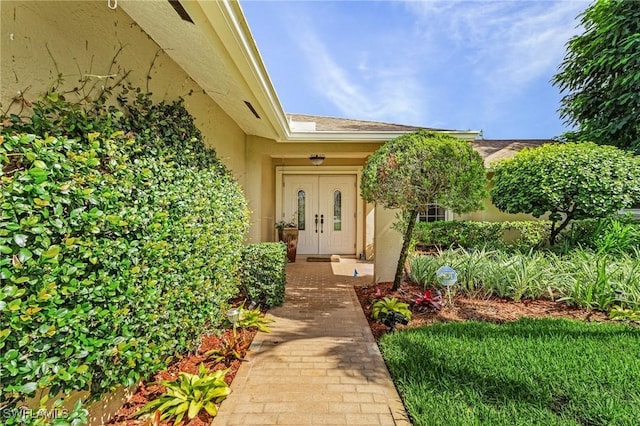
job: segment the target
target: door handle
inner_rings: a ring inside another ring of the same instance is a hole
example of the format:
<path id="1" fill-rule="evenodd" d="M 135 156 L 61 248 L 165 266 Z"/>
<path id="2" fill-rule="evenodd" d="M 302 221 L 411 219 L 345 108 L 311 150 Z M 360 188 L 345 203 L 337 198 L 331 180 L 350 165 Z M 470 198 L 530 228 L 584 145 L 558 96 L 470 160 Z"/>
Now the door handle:
<path id="1" fill-rule="evenodd" d="M 324 216 L 322 213 L 321 216 L 319 217 L 321 217 L 320 221 L 321 225 L 321 233 L 323 233 L 324 223 Z"/>
<path id="2" fill-rule="evenodd" d="M 318 230 L 318 214 L 315 214 L 315 231 L 317 234 Z"/>

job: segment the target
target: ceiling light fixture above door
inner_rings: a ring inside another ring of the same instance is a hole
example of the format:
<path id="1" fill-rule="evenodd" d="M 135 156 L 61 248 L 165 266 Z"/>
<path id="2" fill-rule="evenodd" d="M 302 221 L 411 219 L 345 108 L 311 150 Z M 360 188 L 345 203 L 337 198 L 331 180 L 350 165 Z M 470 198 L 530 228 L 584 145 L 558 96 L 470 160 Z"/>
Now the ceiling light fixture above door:
<path id="1" fill-rule="evenodd" d="M 324 155 L 314 154 L 309 157 L 309 159 L 312 164 L 318 166 L 322 164 L 325 159 L 325 157 Z"/>

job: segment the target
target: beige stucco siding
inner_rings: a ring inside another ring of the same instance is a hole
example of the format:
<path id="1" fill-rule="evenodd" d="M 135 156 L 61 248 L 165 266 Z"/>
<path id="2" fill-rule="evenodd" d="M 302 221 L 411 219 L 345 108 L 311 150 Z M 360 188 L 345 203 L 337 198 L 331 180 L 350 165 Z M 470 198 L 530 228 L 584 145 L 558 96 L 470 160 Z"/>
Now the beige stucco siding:
<path id="1" fill-rule="evenodd" d="M 106 1 L 20 1 L 4 0 L 0 2 L 1 13 L 0 76 L 2 109 L 6 110 L 14 96 L 20 91 L 24 92 L 26 99 L 33 101 L 55 81 L 59 72 L 64 80 L 63 88 L 70 89 L 78 86 L 78 81 L 84 76 L 93 75 L 91 83 L 103 84 L 105 76 L 129 73 L 128 79 L 133 85 L 152 92 L 156 100 L 172 101 L 184 96 L 186 106 L 195 119 L 208 145 L 216 149 L 218 155 L 233 172 L 241 184 L 245 184 L 245 133 L 203 91 L 119 6 L 116 10 L 108 9 Z"/>
<path id="2" fill-rule="evenodd" d="M 525 221 L 536 220 L 536 218 L 528 214 L 512 214 L 500 211 L 492 202 L 490 196 L 483 201 L 484 209 L 473 212 L 462 214 L 453 214 L 453 220 L 465 220 L 482 221 L 495 222 L 518 221 Z M 492 180 L 493 176 L 493 171 L 488 171 L 487 178 L 489 182 L 487 188 L 489 192 L 493 188 L 493 184 Z"/>
<path id="3" fill-rule="evenodd" d="M 483 221 L 494 222 L 517 221 L 523 221 L 536 220 L 536 218 L 527 214 L 513 214 L 502 212 L 495 207 L 489 198 L 483 201 L 485 209 L 474 212 L 462 214 L 453 214 L 453 220 L 464 220 Z"/>
<path id="4" fill-rule="evenodd" d="M 375 260 L 374 279 L 374 283 L 394 281 L 397 266 L 403 241 L 402 235 L 392 227 L 399 211 L 394 209 L 388 209 L 377 207 L 375 215 L 375 241 L 374 256 Z"/>

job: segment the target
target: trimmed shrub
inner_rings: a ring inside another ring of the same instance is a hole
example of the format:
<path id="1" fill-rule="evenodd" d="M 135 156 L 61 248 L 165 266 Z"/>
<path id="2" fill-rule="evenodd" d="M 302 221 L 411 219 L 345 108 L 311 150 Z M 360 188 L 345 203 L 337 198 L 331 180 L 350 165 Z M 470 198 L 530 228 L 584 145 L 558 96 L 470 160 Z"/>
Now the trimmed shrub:
<path id="1" fill-rule="evenodd" d="M 229 300 L 239 292 L 238 271 L 244 239 L 248 225 L 248 210 L 240 188 L 212 151 L 204 147 L 201 136 L 181 102 L 153 104 L 143 95 L 126 105 L 127 115 L 97 103 L 87 109 L 65 102 L 62 97 L 49 94 L 34 107 L 34 116 L 25 122 L 14 115 L 0 142 L 1 181 L 0 194 L 0 274 L 4 288 L 0 295 L 0 360 L 3 391 L 0 402 L 6 409 L 45 388 L 51 395 L 89 389 L 94 399 L 118 384 L 131 385 L 168 365 L 172 358 L 196 349 L 200 334 L 223 323 Z M 18 132 L 37 130 L 39 137 Z"/>
<path id="2" fill-rule="evenodd" d="M 541 248 L 545 247 L 549 239 L 550 231 L 550 222 L 546 220 L 534 220 L 532 221 L 518 221 L 502 222 L 503 230 L 503 235 L 507 243 L 507 248 L 510 248 L 522 251 L 528 251 L 532 249 Z"/>
<path id="3" fill-rule="evenodd" d="M 486 222 L 470 221 L 437 221 L 433 222 L 422 222 L 417 224 L 413 234 L 413 246 L 435 246 L 441 249 L 454 248 L 481 249 L 479 248 L 498 249 L 510 248 L 528 250 L 534 247 L 542 247 L 548 238 L 549 223 L 545 221 Z"/>
<path id="4" fill-rule="evenodd" d="M 593 218 L 604 218 L 613 215 L 621 209 L 630 207 L 640 199 L 640 158 L 634 155 L 611 146 L 597 145 L 590 142 L 581 143 L 559 143 L 547 144 L 534 148 L 526 148 L 516 153 L 514 157 L 502 160 L 492 166 L 494 173 L 492 180 L 491 198 L 494 205 L 502 211 L 510 213 L 528 213 L 537 218 L 547 215 L 550 221 L 549 245 L 555 245 L 557 236 L 573 220 Z"/>
<path id="5" fill-rule="evenodd" d="M 286 245 L 281 242 L 263 242 L 249 245 L 245 247 L 242 256 L 241 281 L 242 287 L 247 297 L 252 301 L 262 304 L 267 307 L 271 307 L 281 305 L 284 301 L 285 295 L 286 273 L 287 258 Z"/>
<path id="6" fill-rule="evenodd" d="M 481 157 L 468 143 L 450 136 L 422 130 L 402 135 L 387 142 L 376 150 L 366 161 L 361 173 L 360 195 L 366 202 L 375 203 L 386 208 L 398 209 L 406 222 L 398 228 L 402 235 L 402 243 L 396 269 L 392 290 L 397 290 L 400 286 L 404 266 L 410 247 L 418 213 L 425 210 L 434 202 L 457 213 L 474 211 L 483 208 L 482 201 L 486 196 L 487 179 L 485 166 Z"/>

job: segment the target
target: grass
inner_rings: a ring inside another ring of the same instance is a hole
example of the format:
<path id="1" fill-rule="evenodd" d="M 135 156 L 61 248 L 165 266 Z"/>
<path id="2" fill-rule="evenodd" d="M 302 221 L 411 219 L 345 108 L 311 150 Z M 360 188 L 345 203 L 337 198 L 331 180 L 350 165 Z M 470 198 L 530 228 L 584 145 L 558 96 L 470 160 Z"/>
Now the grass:
<path id="1" fill-rule="evenodd" d="M 482 322 L 444 323 L 387 334 L 381 339 L 380 347 L 414 425 L 492 425 L 637 425 L 640 418 L 640 328 L 618 323 L 588 323 L 572 320 L 546 319 L 522 319 L 500 325 Z"/>

